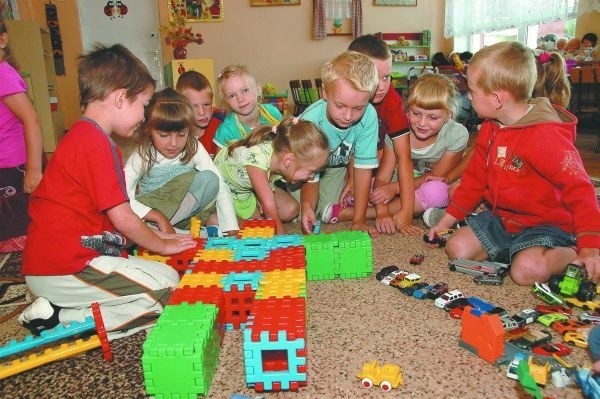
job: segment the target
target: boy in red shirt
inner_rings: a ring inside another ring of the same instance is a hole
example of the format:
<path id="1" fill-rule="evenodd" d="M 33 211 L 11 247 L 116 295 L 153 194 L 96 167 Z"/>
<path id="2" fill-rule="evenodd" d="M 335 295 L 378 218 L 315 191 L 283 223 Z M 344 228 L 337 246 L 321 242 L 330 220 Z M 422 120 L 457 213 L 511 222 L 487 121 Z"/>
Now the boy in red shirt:
<path id="1" fill-rule="evenodd" d="M 468 69 L 469 96 L 478 115 L 485 119 L 478 134 L 472 159 L 463 174 L 462 180 L 442 218 L 427 234 L 431 240 L 436 233 L 451 227 L 475 210 L 483 200 L 489 210 L 465 218 L 467 226 L 459 229 L 447 242 L 446 252 L 450 259 L 459 258 L 479 261 L 487 259 L 512 264 L 511 277 L 517 284 L 526 285 L 547 281 L 551 275 L 560 274 L 570 262 L 584 266 L 589 278 L 597 282 L 600 278 L 600 215 L 594 189 L 577 150 L 574 145 L 577 119 L 559 105 L 552 106 L 546 97 L 530 99 L 537 73 L 533 51 L 518 42 L 502 42 L 484 48 L 475 54 Z"/>
<path id="2" fill-rule="evenodd" d="M 218 148 L 213 139 L 217 129 L 222 122 L 213 116 L 213 109 L 212 105 L 214 95 L 210 83 L 206 77 L 197 71 L 187 71 L 180 76 L 176 85 L 176 90 L 185 96 L 191 104 L 194 111 L 196 125 L 193 132 L 213 160 L 218 150 Z"/>
<path id="3" fill-rule="evenodd" d="M 147 69 L 130 51 L 120 45 L 109 47 L 99 46 L 79 60 L 78 76 L 83 116 L 62 139 L 49 163 L 41 183 L 31 197 L 29 209 L 31 220 L 23 256 L 23 273 L 29 289 L 37 298 L 19 317 L 19 321 L 36 335 L 59 324 L 80 321 L 91 315 L 91 303 L 98 302 L 110 338 L 124 336 L 152 325 L 161 312 L 178 280 L 178 274 L 167 265 L 134 257 L 128 257 L 123 248 L 126 238 L 151 250 L 165 255 L 179 253 L 196 245 L 190 236 L 163 233 L 152 230 L 132 211 L 126 191 L 121 154 L 110 136 L 130 137 L 144 118 L 144 108 L 151 98 L 155 83 Z"/>

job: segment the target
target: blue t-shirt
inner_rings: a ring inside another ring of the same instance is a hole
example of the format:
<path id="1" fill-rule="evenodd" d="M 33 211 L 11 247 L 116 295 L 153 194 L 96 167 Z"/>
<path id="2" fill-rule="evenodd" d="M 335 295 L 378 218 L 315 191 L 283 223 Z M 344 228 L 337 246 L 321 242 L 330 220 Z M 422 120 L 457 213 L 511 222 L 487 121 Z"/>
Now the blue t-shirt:
<path id="1" fill-rule="evenodd" d="M 229 112 L 217 129 L 214 137 L 214 141 L 218 147 L 223 147 L 230 142 L 240 140 L 248 136 L 252 129 L 252 128 L 242 123 L 237 123 L 234 112 Z M 278 109 L 271 104 L 258 104 L 262 112 L 260 112 L 260 125 L 274 125 L 263 113 L 266 112 L 271 118 L 271 120 L 277 120 L 278 123 L 282 120 L 282 116 Z M 244 132 L 240 131 L 240 126 L 243 128 Z"/>
<path id="2" fill-rule="evenodd" d="M 373 169 L 378 167 L 377 147 L 378 131 L 378 118 L 375 108 L 370 104 L 368 104 L 361 119 L 351 126 L 345 129 L 341 129 L 335 126 L 328 120 L 326 112 L 327 104 L 326 100 L 320 100 L 310 105 L 301 115 L 299 118 L 313 122 L 328 138 L 330 150 L 330 158 L 327 167 L 342 167 L 347 166 L 351 157 L 354 156 L 354 168 Z"/>

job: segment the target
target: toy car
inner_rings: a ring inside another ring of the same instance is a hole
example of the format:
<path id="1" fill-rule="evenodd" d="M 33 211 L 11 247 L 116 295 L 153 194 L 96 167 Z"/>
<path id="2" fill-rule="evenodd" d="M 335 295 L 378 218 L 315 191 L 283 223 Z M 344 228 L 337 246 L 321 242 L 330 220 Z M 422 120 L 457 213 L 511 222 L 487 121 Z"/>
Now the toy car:
<path id="1" fill-rule="evenodd" d="M 432 240 L 429 240 L 428 235 L 427 233 L 423 235 L 423 239 L 426 243 L 438 245 L 438 246 L 443 248 L 445 245 L 447 240 L 454 231 L 453 229 L 449 229 L 442 231 L 438 232 Z"/>
<path id="2" fill-rule="evenodd" d="M 453 290 L 445 293 L 439 297 L 435 299 L 434 304 L 436 307 L 440 308 L 444 308 L 446 304 L 458 298 L 464 298 L 464 294 L 461 291 L 457 290 Z"/>
<path id="3" fill-rule="evenodd" d="M 578 315 L 579 320 L 583 323 L 590 324 L 600 324 L 600 313 L 594 312 L 591 313 L 587 312 L 583 312 Z"/>
<path id="4" fill-rule="evenodd" d="M 533 323 L 540 315 L 540 313 L 533 309 L 528 308 L 530 309 L 524 309 L 511 317 L 516 321 L 520 328 L 521 327 Z"/>
<path id="5" fill-rule="evenodd" d="M 429 298 L 434 300 L 438 298 L 448 291 L 448 287 L 447 283 L 443 282 L 439 282 L 432 286 L 428 294 Z"/>
<path id="6" fill-rule="evenodd" d="M 410 275 L 411 273 L 407 271 L 400 271 L 400 272 L 396 274 L 394 278 L 391 280 L 389 284 L 390 286 L 398 288 L 399 284 L 404 280 L 406 276 Z"/>
<path id="7" fill-rule="evenodd" d="M 563 341 L 567 343 L 568 345 L 572 346 L 576 346 L 584 348 L 588 348 L 588 342 L 587 337 L 584 333 L 577 331 L 568 331 L 563 337 Z"/>
<path id="8" fill-rule="evenodd" d="M 449 312 L 455 308 L 459 308 L 463 309 L 467 306 L 470 305 L 468 299 L 465 297 L 460 297 L 450 301 L 444 305 L 443 309 Z"/>
<path id="9" fill-rule="evenodd" d="M 567 346 L 560 343 L 555 343 L 547 342 L 536 346 L 532 348 L 532 352 L 539 355 L 550 356 L 555 355 L 560 357 L 568 355 L 571 353 L 571 349 Z"/>
<path id="10" fill-rule="evenodd" d="M 476 313 L 488 313 L 492 310 L 496 308 L 494 305 L 478 297 L 469 297 L 468 300 L 469 304 L 473 307 Z"/>
<path id="11" fill-rule="evenodd" d="M 537 346 L 543 343 L 551 341 L 553 335 L 549 332 L 544 330 L 538 331 L 530 331 L 526 333 L 522 336 L 516 339 L 510 340 L 511 343 L 520 348 L 526 350 L 531 350 L 532 347 Z"/>
<path id="12" fill-rule="evenodd" d="M 573 264 L 569 264 L 562 275 L 555 275 L 551 276 L 548 282 L 549 288 L 554 292 L 566 297 L 575 297 L 583 302 L 592 300 L 596 294 L 596 284 L 590 280 L 585 280 L 586 276 L 585 270 L 580 266 Z"/>
<path id="13" fill-rule="evenodd" d="M 547 285 L 543 283 L 535 282 L 532 291 L 534 295 L 548 304 L 553 305 L 558 305 L 563 304 L 564 300 L 560 295 L 553 293 Z"/>
<path id="14" fill-rule="evenodd" d="M 454 319 L 461 319 L 465 308 L 466 304 L 461 305 L 463 306 L 459 306 L 452 308 L 449 312 L 449 316 Z"/>
<path id="15" fill-rule="evenodd" d="M 451 271 L 456 271 L 477 276 L 482 276 L 486 274 L 494 274 L 499 276 L 503 276 L 509 271 L 509 265 L 497 262 L 483 261 L 480 262 L 462 259 L 454 259 L 449 262 L 448 266 Z"/>
<path id="16" fill-rule="evenodd" d="M 420 265 L 424 260 L 425 256 L 423 253 L 419 253 L 414 255 L 413 256 L 410 260 L 410 264 L 413 265 Z"/>
<path id="17" fill-rule="evenodd" d="M 495 285 L 497 286 L 503 284 L 503 279 L 502 277 L 495 274 L 485 274 L 483 275 L 475 276 L 473 279 L 474 282 L 479 285 L 485 284 L 486 285 Z"/>
<path id="18" fill-rule="evenodd" d="M 424 282 L 418 282 L 412 285 L 401 289 L 402 293 L 408 296 L 413 296 L 415 291 L 425 287 L 429 287 L 429 284 L 428 284 Z"/>
<path id="19" fill-rule="evenodd" d="M 409 287 L 421 281 L 421 276 L 415 273 L 411 273 L 407 275 L 395 286 L 399 289 L 403 289 L 404 288 Z"/>
<path id="20" fill-rule="evenodd" d="M 573 298 L 567 298 L 563 301 L 569 306 L 575 306 L 580 307 L 585 310 L 590 310 L 594 312 L 600 311 L 600 301 L 582 301 L 575 297 L 571 297 Z"/>
<path id="21" fill-rule="evenodd" d="M 418 299 L 424 299 L 428 298 L 429 295 L 432 288 L 432 286 L 428 284 L 427 284 L 417 289 L 413 292 L 412 296 Z"/>
<path id="22" fill-rule="evenodd" d="M 551 325 L 552 329 L 561 335 L 565 335 L 568 331 L 580 331 L 583 329 L 589 328 L 589 326 L 583 323 L 577 321 L 569 320 L 561 321 L 555 322 Z"/>
<path id="23" fill-rule="evenodd" d="M 388 265 L 390 266 L 386 266 L 383 268 L 378 272 L 377 273 L 375 277 L 378 281 L 380 281 L 391 273 L 395 271 L 399 271 L 400 270 L 397 266 L 393 265 Z"/>
<path id="24" fill-rule="evenodd" d="M 547 327 L 549 327 L 554 323 L 560 321 L 567 321 L 569 318 L 563 314 L 559 313 L 548 313 L 550 314 L 545 314 L 538 317 L 537 321 Z"/>
<path id="25" fill-rule="evenodd" d="M 572 309 L 564 307 L 565 306 L 555 305 L 536 305 L 535 310 L 541 314 L 554 313 L 561 313 L 571 317 L 572 314 Z"/>
<path id="26" fill-rule="evenodd" d="M 386 276 L 382 278 L 381 283 L 385 285 L 392 285 L 392 284 L 399 275 L 402 279 L 404 276 L 409 274 L 409 272 L 404 270 L 395 270 L 397 271 L 393 271 Z"/>
<path id="27" fill-rule="evenodd" d="M 530 331 L 529 330 L 529 329 L 525 327 L 519 327 L 505 332 L 504 338 L 506 341 L 510 341 L 521 338 Z"/>
<path id="28" fill-rule="evenodd" d="M 524 360 L 524 354 L 520 353 L 516 353 L 514 358 L 513 359 L 509 364 L 507 367 L 507 371 L 506 373 L 507 377 L 516 380 L 518 380 L 518 376 L 516 372 L 518 366 L 520 362 Z"/>
<path id="29" fill-rule="evenodd" d="M 379 367 L 376 360 L 364 363 L 361 371 L 357 376 L 357 378 L 361 379 L 361 383 L 364 388 L 370 388 L 374 385 L 379 385 L 382 391 L 387 392 L 394 388 L 396 388 L 403 383 L 403 379 L 400 367 L 394 364 L 385 364 Z"/>

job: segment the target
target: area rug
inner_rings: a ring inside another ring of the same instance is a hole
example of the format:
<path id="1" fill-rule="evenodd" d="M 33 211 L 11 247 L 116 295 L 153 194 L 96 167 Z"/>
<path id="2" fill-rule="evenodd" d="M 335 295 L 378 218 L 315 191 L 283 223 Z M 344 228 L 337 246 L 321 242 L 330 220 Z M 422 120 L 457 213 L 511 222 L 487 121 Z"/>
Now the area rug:
<path id="1" fill-rule="evenodd" d="M 27 305 L 26 295 L 27 291 L 24 279 L 20 274 L 21 260 L 21 252 L 14 252 L 0 254 L 0 323 L 3 323 L 21 312 Z"/>

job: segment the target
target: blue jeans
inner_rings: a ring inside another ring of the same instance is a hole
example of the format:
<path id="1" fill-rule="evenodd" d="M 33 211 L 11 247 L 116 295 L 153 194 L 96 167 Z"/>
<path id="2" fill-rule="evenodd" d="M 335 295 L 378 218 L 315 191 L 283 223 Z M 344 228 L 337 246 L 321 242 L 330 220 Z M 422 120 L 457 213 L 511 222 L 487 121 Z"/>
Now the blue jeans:
<path id="1" fill-rule="evenodd" d="M 519 251 L 526 248 L 538 246 L 549 248 L 562 247 L 569 247 L 577 245 L 575 235 L 567 233 L 555 226 L 545 225 L 528 228 L 517 233 L 508 233 L 503 226 L 500 218 L 489 211 L 485 211 L 475 215 L 470 216 L 465 219 L 467 224 L 473 231 L 491 260 L 504 263 L 510 263 L 513 256 Z"/>

